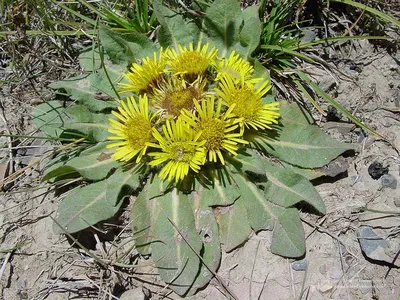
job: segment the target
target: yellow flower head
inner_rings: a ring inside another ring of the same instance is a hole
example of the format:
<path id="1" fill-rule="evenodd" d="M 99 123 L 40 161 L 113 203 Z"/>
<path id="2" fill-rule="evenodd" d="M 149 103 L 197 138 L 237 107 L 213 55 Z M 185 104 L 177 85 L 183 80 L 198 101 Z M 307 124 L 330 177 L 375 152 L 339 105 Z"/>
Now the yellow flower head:
<path id="1" fill-rule="evenodd" d="M 253 74 L 254 70 L 253 66 L 247 61 L 241 58 L 240 55 L 236 54 L 233 50 L 228 58 L 221 58 L 216 61 L 215 66 L 217 72 L 216 81 L 220 80 L 228 76 L 234 79 L 234 81 L 238 83 L 240 82 L 242 83 L 251 79 Z"/>
<path id="2" fill-rule="evenodd" d="M 233 117 L 232 110 L 233 106 L 223 113 L 222 110 L 222 102 L 219 100 L 216 108 L 215 107 L 214 95 L 210 95 L 201 101 L 201 107 L 199 103 L 195 102 L 195 106 L 197 110 L 197 114 L 186 110 L 182 110 L 182 118 L 193 127 L 196 132 L 201 133 L 200 140 L 205 141 L 204 146 L 208 154 L 208 160 L 211 162 L 217 162 L 218 159 L 224 165 L 224 159 L 222 154 L 222 150 L 226 150 L 232 154 L 237 156 L 238 143 L 248 144 L 248 142 L 242 139 L 242 133 L 233 133 L 239 126 L 238 124 L 240 120 Z"/>
<path id="3" fill-rule="evenodd" d="M 117 147 L 116 153 L 111 156 L 116 160 L 128 161 L 137 156 L 136 163 L 138 163 L 146 152 L 149 143 L 154 141 L 152 133 L 152 126 L 151 122 L 152 118 L 148 108 L 148 99 L 146 94 L 139 97 L 139 106 L 133 97 L 128 97 L 125 102 L 121 100 L 121 104 L 118 108 L 119 112 L 113 111 L 112 114 L 119 120 L 109 119 L 111 128 L 108 131 L 114 135 L 107 138 L 116 142 L 107 145 L 107 148 Z"/>
<path id="4" fill-rule="evenodd" d="M 159 176 L 164 180 L 168 178 L 169 181 L 175 180 L 177 182 L 185 177 L 191 168 L 196 174 L 204 163 L 205 155 L 204 142 L 199 142 L 200 134 L 195 132 L 179 118 L 176 121 L 172 120 L 166 120 L 166 124 L 162 128 L 162 134 L 154 128 L 153 133 L 154 138 L 158 141 L 158 144 L 152 143 L 149 145 L 155 148 L 159 148 L 160 152 L 152 152 L 148 155 L 154 157 L 154 160 L 149 163 L 152 167 L 167 162 L 165 166 L 160 170 Z"/>
<path id="5" fill-rule="evenodd" d="M 179 116 L 182 109 L 192 110 L 194 107 L 194 101 L 199 101 L 203 96 L 206 84 L 206 80 L 201 80 L 201 78 L 190 84 L 189 84 L 183 79 L 174 77 L 163 84 L 157 89 L 154 90 L 154 93 L 151 99 L 152 106 L 159 109 L 168 116 L 175 118 Z"/>
<path id="6" fill-rule="evenodd" d="M 159 54 L 155 53 L 154 54 L 153 58 L 147 57 L 142 59 L 142 64 L 133 63 L 131 67 L 129 72 L 123 75 L 131 82 L 127 84 L 121 83 L 120 85 L 121 87 L 120 92 L 131 92 L 138 93 L 142 94 L 147 92 L 151 92 L 154 87 L 157 86 L 158 82 L 162 80 L 165 69 L 166 59 L 165 52 L 162 48 Z"/>
<path id="7" fill-rule="evenodd" d="M 201 45 L 200 41 L 195 50 L 192 43 L 189 44 L 189 50 L 185 47 L 178 45 L 178 52 L 174 49 L 169 49 L 168 53 L 170 69 L 174 74 L 183 74 L 187 75 L 187 77 L 196 79 L 198 75 L 202 75 L 209 67 L 212 63 L 217 53 L 217 50 L 214 46 L 209 52 L 208 50 L 209 44 Z"/>
<path id="8" fill-rule="evenodd" d="M 219 88 L 215 89 L 217 93 L 224 101 L 226 105 L 232 109 L 232 114 L 242 119 L 241 124 L 246 126 L 247 128 L 251 127 L 256 130 L 261 129 L 272 129 L 269 125 L 278 123 L 277 120 L 279 118 L 278 107 L 279 103 L 275 102 L 267 104 L 264 104 L 262 97 L 268 92 L 271 87 L 270 82 L 266 80 L 259 82 L 256 87 L 250 82 L 246 82 L 238 84 L 231 77 L 227 76 L 222 79 L 219 83 Z"/>

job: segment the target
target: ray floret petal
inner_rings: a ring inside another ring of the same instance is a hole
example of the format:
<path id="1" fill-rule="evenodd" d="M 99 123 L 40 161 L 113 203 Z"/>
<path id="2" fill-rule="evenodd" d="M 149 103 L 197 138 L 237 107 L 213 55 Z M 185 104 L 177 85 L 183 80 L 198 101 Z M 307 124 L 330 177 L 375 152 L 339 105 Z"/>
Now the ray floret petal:
<path id="1" fill-rule="evenodd" d="M 163 80 L 163 75 L 165 71 L 166 63 L 167 59 L 166 58 L 165 52 L 161 47 L 159 53 L 154 52 L 153 58 L 147 57 L 142 59 L 142 64 L 133 63 L 130 68 L 129 72 L 122 74 L 127 78 L 130 83 L 120 83 L 120 92 L 132 92 L 141 94 L 151 92 L 152 89 L 157 86 L 159 82 Z"/>
<path id="2" fill-rule="evenodd" d="M 209 45 L 208 43 L 203 45 L 199 42 L 195 50 L 192 43 L 189 44 L 189 48 L 178 45 L 178 50 L 172 49 L 168 49 L 167 54 L 169 61 L 169 66 L 168 70 L 172 72 L 176 75 L 186 75 L 186 79 L 187 78 L 195 80 L 198 76 L 204 74 L 207 70 L 214 62 L 214 60 L 217 54 L 217 48 L 213 47 L 208 51 Z"/>
<path id="3" fill-rule="evenodd" d="M 228 76 L 226 76 L 219 81 L 218 88 L 215 88 L 216 93 L 223 99 L 225 104 L 230 108 L 235 105 L 231 112 L 233 114 L 242 120 L 240 125 L 257 130 L 262 129 L 272 129 L 270 125 L 278 123 L 279 113 L 279 102 L 264 103 L 263 98 L 270 89 L 271 87 L 269 80 L 264 80 L 260 78 L 256 84 L 246 81 L 243 83 L 236 83 L 234 79 Z"/>
<path id="4" fill-rule="evenodd" d="M 237 156 L 238 144 L 248 144 L 248 142 L 242 139 L 242 131 L 239 132 L 239 126 L 241 119 L 235 117 L 232 113 L 233 106 L 224 112 L 222 110 L 222 101 L 218 101 L 217 105 L 215 105 L 215 99 L 214 95 L 208 95 L 200 104 L 195 102 L 196 112 L 192 112 L 187 110 L 182 110 L 182 118 L 193 127 L 196 132 L 201 132 L 200 140 L 205 141 L 204 147 L 205 147 L 207 154 L 208 162 L 215 162 L 219 161 L 223 164 L 225 163 L 224 154 L 230 153 L 232 155 Z"/>
<path id="5" fill-rule="evenodd" d="M 138 101 L 133 97 L 129 97 L 125 100 L 121 101 L 117 111 L 112 112 L 116 119 L 109 118 L 110 127 L 112 127 L 107 131 L 112 134 L 107 140 L 115 141 L 107 145 L 107 148 L 117 147 L 116 151 L 112 156 L 115 160 L 128 161 L 136 157 L 136 163 L 138 163 L 146 153 L 149 143 L 154 141 L 152 133 L 152 121 L 153 117 L 149 110 L 147 94 L 139 97 Z"/>
<path id="6" fill-rule="evenodd" d="M 204 163 L 205 157 L 205 150 L 204 146 L 205 142 L 199 141 L 200 133 L 196 133 L 193 129 L 180 118 L 176 120 L 167 120 L 160 133 L 155 127 L 153 130 L 153 136 L 158 143 L 149 143 L 149 145 L 159 151 L 150 152 L 148 155 L 154 159 L 149 164 L 153 166 L 164 164 L 159 174 L 162 179 L 177 182 L 184 179 L 189 172 L 190 169 L 196 173 L 199 171 Z"/>

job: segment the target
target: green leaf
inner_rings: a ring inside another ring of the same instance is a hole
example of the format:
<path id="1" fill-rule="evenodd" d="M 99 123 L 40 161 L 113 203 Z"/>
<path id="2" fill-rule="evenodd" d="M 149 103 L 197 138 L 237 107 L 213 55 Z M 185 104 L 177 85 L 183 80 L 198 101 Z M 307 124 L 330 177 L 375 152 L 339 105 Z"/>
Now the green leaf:
<path id="1" fill-rule="evenodd" d="M 134 235 L 136 249 L 140 254 L 145 255 L 151 254 L 151 243 L 153 240 L 153 232 L 154 228 L 152 224 L 158 213 L 156 209 L 157 203 L 156 198 L 163 194 L 162 182 L 155 176 L 154 180 L 149 180 L 141 191 L 132 205 L 131 212 L 131 216 L 132 228 Z"/>
<path id="2" fill-rule="evenodd" d="M 234 159 L 236 163 L 240 163 L 239 171 L 243 172 L 248 171 L 258 174 L 264 175 L 264 177 L 254 179 L 253 183 L 256 179 L 256 184 L 263 187 L 264 195 L 266 199 L 280 206 L 289 207 L 302 201 L 303 201 L 314 207 L 316 210 L 322 214 L 326 213 L 326 208 L 322 199 L 308 179 L 299 174 L 286 169 L 279 163 L 275 163 L 261 156 L 257 153 L 253 151 L 249 151 L 246 153 L 237 155 Z"/>
<path id="3" fill-rule="evenodd" d="M 240 246 L 246 242 L 250 233 L 252 232 L 247 216 L 246 208 L 244 203 L 246 200 L 243 196 L 233 204 L 229 206 L 218 207 L 214 208 L 214 214 L 219 228 L 221 243 L 224 244 L 226 252 L 229 252 Z"/>
<path id="4" fill-rule="evenodd" d="M 50 101 L 39 105 L 33 110 L 32 114 L 33 118 L 33 122 L 37 128 L 44 132 L 48 137 L 58 138 L 64 132 L 65 128 L 64 125 L 70 122 L 70 117 L 65 114 L 65 108 L 61 102 L 57 101 Z"/>
<path id="5" fill-rule="evenodd" d="M 32 114 L 34 118 L 33 121 L 35 125 L 49 136 L 56 138 L 60 137 L 64 133 L 78 131 L 87 136 L 88 140 L 93 140 L 98 142 L 106 140 L 109 135 L 108 130 L 108 119 L 111 114 L 97 114 L 90 111 L 86 106 L 78 105 L 73 105 L 67 108 L 64 107 L 60 101 L 51 101 L 39 105 L 34 110 Z"/>
<path id="6" fill-rule="evenodd" d="M 271 154 L 288 163 L 304 168 L 312 168 L 321 167 L 327 164 L 332 160 L 347 150 L 354 149 L 353 145 L 342 143 L 333 139 L 316 126 L 310 124 L 312 119 L 294 104 L 289 104 L 285 102 L 281 102 L 280 109 L 281 116 L 280 125 L 275 127 L 273 131 L 263 135 L 257 133 L 252 136 L 251 146 L 264 152 L 267 154 Z"/>
<path id="7" fill-rule="evenodd" d="M 201 194 L 202 198 L 202 202 L 205 206 L 209 207 L 220 206 L 225 206 L 233 204 L 240 196 L 241 192 L 235 184 L 229 181 L 229 177 L 228 179 L 227 176 L 222 176 L 222 174 L 212 174 L 212 184 L 208 185 L 199 185 L 196 190 Z"/>
<path id="8" fill-rule="evenodd" d="M 303 201 L 314 207 L 319 212 L 322 214 L 326 214 L 326 207 L 321 197 L 309 180 L 299 174 L 290 171 L 277 164 L 264 159 L 265 170 L 265 174 L 267 177 L 267 182 L 263 185 L 265 189 L 265 197 L 272 202 L 280 206 L 288 207 L 298 203 L 298 202 Z"/>
<path id="9" fill-rule="evenodd" d="M 248 216 L 248 221 L 254 231 L 265 230 L 273 230 L 273 234 L 271 242 L 271 251 L 276 254 L 286 257 L 299 257 L 303 255 L 305 251 L 304 231 L 298 215 L 297 209 L 293 208 L 287 208 L 273 204 L 266 199 L 263 192 L 245 176 L 237 172 L 232 172 L 233 178 L 241 189 L 244 201 L 242 201 Z"/>
<path id="10" fill-rule="evenodd" d="M 89 49 L 87 49 L 80 53 L 79 58 L 79 63 L 81 67 L 84 71 L 90 72 L 95 71 L 101 68 L 102 66 L 102 62 L 101 57 L 99 53 L 98 48 L 94 48 L 93 44 Z"/>
<path id="11" fill-rule="evenodd" d="M 196 229 L 203 244 L 202 255 L 202 261 L 199 273 L 192 287 L 187 296 L 194 294 L 199 289 L 203 287 L 214 277 L 213 273 L 215 273 L 219 266 L 221 258 L 221 249 L 218 226 L 214 216 L 213 209 L 206 204 L 210 201 L 205 199 L 204 193 L 193 192 L 191 197 L 193 214 L 194 214 Z"/>
<path id="12" fill-rule="evenodd" d="M 281 161 L 280 164 L 286 169 L 292 172 L 299 174 L 303 176 L 309 180 L 313 180 L 327 175 L 322 169 L 313 169 L 301 168 L 290 164 L 283 161 Z"/>
<path id="13" fill-rule="evenodd" d="M 242 11 L 240 7 L 240 2 L 235 0 L 218 0 L 220 1 L 215 1 L 207 8 L 203 24 L 203 28 L 205 37 L 203 42 L 209 42 L 214 45 L 219 49 L 219 56 L 226 57 L 233 49 L 235 51 L 244 57 L 248 57 L 257 47 L 260 41 L 261 29 L 261 24 L 258 15 L 258 11 L 257 7 L 249 7 Z"/>
<path id="14" fill-rule="evenodd" d="M 122 200 L 124 197 L 130 195 L 135 191 L 141 186 L 141 181 L 142 173 L 140 170 L 141 165 L 136 165 L 133 169 L 125 170 L 122 168 L 120 168 L 109 177 L 107 178 L 106 182 L 107 186 L 106 187 L 106 197 L 107 201 L 112 201 L 115 200 L 114 194 L 116 194 L 120 197 L 116 200 L 118 201 Z M 109 205 L 116 205 L 119 203 L 110 202 Z"/>
<path id="15" fill-rule="evenodd" d="M 243 51 L 242 47 L 234 47 L 238 44 L 239 38 L 239 30 L 243 21 L 243 17 L 239 1 L 233 0 L 219 0 L 212 3 L 207 10 L 204 22 L 205 27 L 204 30 L 209 41 L 219 49 L 219 56 L 224 57 L 228 55 L 230 51 L 234 49 L 242 55 L 245 55 L 247 51 Z"/>
<path id="16" fill-rule="evenodd" d="M 89 75 L 80 75 L 64 80 L 56 82 L 50 84 L 49 87 L 53 89 L 64 89 L 71 98 L 71 99 L 76 100 L 78 104 L 86 105 L 90 110 L 95 111 L 101 111 L 108 108 L 112 108 L 117 106 L 119 104 L 115 101 L 112 101 L 116 95 L 113 90 L 110 84 L 107 80 L 104 74 L 102 76 L 95 74 Z M 101 100 L 97 99 L 103 93 L 109 96 L 109 101 Z"/>
<path id="17" fill-rule="evenodd" d="M 53 226 L 55 233 L 63 233 L 65 231 L 72 233 L 79 231 L 95 224 L 101 221 L 106 220 L 115 215 L 122 203 L 122 201 L 118 201 L 119 193 L 113 195 L 113 199 L 107 199 L 106 196 L 107 180 L 102 181 L 72 190 L 60 204 L 58 210 L 56 217 L 56 221 L 63 227 L 61 228 L 56 225 Z M 109 204 L 111 203 L 119 203 L 115 206 Z"/>
<path id="18" fill-rule="evenodd" d="M 74 121 L 70 122 L 66 125 L 68 129 L 72 129 L 77 130 L 87 135 L 89 139 L 99 142 L 105 141 L 110 134 L 108 132 L 108 120 L 111 116 L 111 114 L 95 113 L 91 112 L 86 106 L 80 105 L 73 105 L 68 108 L 65 111 L 66 114 L 73 117 Z"/>
<path id="19" fill-rule="evenodd" d="M 155 242 L 152 245 L 152 255 L 156 265 L 162 278 L 170 288 L 180 295 L 185 295 L 191 288 L 199 273 L 200 264 L 200 260 L 196 253 L 199 254 L 202 248 L 202 243 L 196 230 L 191 204 L 188 196 L 175 189 L 163 196 L 155 198 L 156 203 L 156 219 L 154 215 L 153 232 Z"/>
<path id="20" fill-rule="evenodd" d="M 239 187 L 242 193 L 242 197 L 240 199 L 244 204 L 248 218 L 248 223 L 255 232 L 262 230 L 273 230 L 273 213 L 271 208 L 271 204 L 266 200 L 264 196 L 264 192 L 261 190 L 247 178 L 247 177 L 240 173 L 233 171 L 232 176 L 236 183 Z"/>
<path id="21" fill-rule="evenodd" d="M 243 27 L 239 33 L 239 40 L 240 44 L 246 52 L 243 52 L 244 57 L 249 57 L 252 53 L 258 46 L 260 42 L 261 30 L 261 23 L 259 17 L 258 5 L 253 5 L 255 6 L 250 6 L 243 10 L 243 15 L 244 23 Z"/>
<path id="22" fill-rule="evenodd" d="M 274 215 L 276 216 L 271 242 L 271 251 L 272 253 L 286 257 L 301 257 L 305 252 L 305 245 L 304 230 L 302 226 L 298 211 L 294 208 L 286 208 L 286 209 L 275 206 L 273 209 Z"/>
<path id="23" fill-rule="evenodd" d="M 184 19 L 182 15 L 178 13 L 171 10 L 164 5 L 161 0 L 153 0 L 153 7 L 156 17 L 159 22 L 161 26 L 157 33 L 157 37 L 158 41 L 162 47 L 172 47 L 178 50 L 178 45 L 186 46 L 190 43 L 195 41 L 199 35 L 200 31 L 196 25 L 192 22 L 188 22 Z"/>
<path id="24" fill-rule="evenodd" d="M 68 158 L 64 161 L 62 161 L 53 165 L 47 169 L 42 180 L 47 180 L 70 174 L 79 173 L 84 178 L 90 180 L 99 180 L 103 179 L 114 169 L 121 165 L 111 157 L 115 150 L 111 149 L 106 149 L 105 147 L 107 143 L 98 143 L 98 144 L 88 149 L 81 152 L 78 157 L 72 158 Z"/>
<path id="25" fill-rule="evenodd" d="M 154 43 L 143 34 L 135 32 L 130 31 L 129 33 L 119 33 L 111 30 L 105 27 L 100 27 L 99 33 L 100 41 L 106 52 L 109 56 L 112 62 L 118 64 L 126 64 L 135 62 L 138 60 L 148 56 L 153 56 L 153 54 L 156 50 Z"/>

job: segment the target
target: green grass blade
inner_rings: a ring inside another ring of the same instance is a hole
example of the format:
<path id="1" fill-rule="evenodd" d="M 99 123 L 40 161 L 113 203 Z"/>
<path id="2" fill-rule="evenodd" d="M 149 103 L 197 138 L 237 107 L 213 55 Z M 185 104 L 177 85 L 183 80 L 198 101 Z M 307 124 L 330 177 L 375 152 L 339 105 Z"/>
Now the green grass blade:
<path id="1" fill-rule="evenodd" d="M 294 82 L 297 86 L 307 98 L 314 106 L 322 115 L 326 116 L 326 114 L 325 112 L 309 93 L 305 87 L 304 87 L 302 83 L 301 84 L 298 80 L 294 80 Z"/>
<path id="2" fill-rule="evenodd" d="M 392 17 L 386 14 L 368 6 L 364 4 L 360 3 L 350 0 L 331 0 L 329 1 L 343 3 L 349 5 L 362 9 L 370 13 L 374 14 L 384 20 L 392 23 L 399 27 L 400 27 L 400 21 L 399 21 Z"/>
<path id="3" fill-rule="evenodd" d="M 95 7 L 89 3 L 89 2 L 85 0 L 86 1 L 82 0 L 78 0 L 81 4 L 85 6 L 90 10 L 99 16 L 100 18 L 105 19 L 106 16 L 100 11 Z"/>
<path id="4" fill-rule="evenodd" d="M 374 135 L 386 140 L 386 138 L 381 135 L 361 122 L 360 120 L 355 117 L 345 108 L 337 102 L 327 94 L 314 82 L 304 73 L 300 71 L 296 72 L 296 73 L 302 81 L 303 81 L 313 88 L 314 91 L 331 105 L 341 112 L 344 115 L 355 124 L 369 132 Z"/>
<path id="5" fill-rule="evenodd" d="M 314 60 L 306 55 L 300 53 L 296 51 L 279 46 L 273 45 L 261 45 L 260 47 L 261 49 L 270 50 L 280 51 L 283 53 L 289 54 L 293 56 L 297 57 L 305 61 L 310 63 L 314 63 Z"/>
<path id="6" fill-rule="evenodd" d="M 61 3 L 58 3 L 54 0 L 50 0 L 56 5 L 57 5 L 66 11 L 67 11 L 73 15 L 81 19 L 89 24 L 93 26 L 96 26 L 96 21 L 88 17 L 81 14 L 82 13 L 77 12 L 74 10 Z"/>
<path id="7" fill-rule="evenodd" d="M 384 36 L 340 36 L 338 37 L 334 37 L 326 38 L 315 41 L 310 42 L 297 45 L 296 46 L 288 47 L 291 50 L 297 50 L 306 48 L 314 46 L 323 43 L 342 41 L 355 40 L 362 39 L 366 39 L 370 40 L 374 39 L 383 40 L 387 40 L 388 38 Z"/>

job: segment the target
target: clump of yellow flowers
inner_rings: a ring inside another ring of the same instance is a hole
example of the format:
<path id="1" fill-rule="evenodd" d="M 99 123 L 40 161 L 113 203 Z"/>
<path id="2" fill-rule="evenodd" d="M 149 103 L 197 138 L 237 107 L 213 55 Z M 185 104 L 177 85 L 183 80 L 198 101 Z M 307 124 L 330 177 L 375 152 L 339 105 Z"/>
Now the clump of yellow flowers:
<path id="1" fill-rule="evenodd" d="M 144 58 L 140 64 L 134 63 L 125 77 L 130 81 L 126 84 L 121 84 L 121 92 L 131 92 L 135 95 L 121 101 L 117 110 L 112 112 L 116 119 L 110 119 L 109 140 L 113 141 L 107 147 L 117 147 L 113 159 L 126 162 L 134 159 L 138 163 L 144 160 L 151 166 L 162 166 L 159 176 L 164 180 L 179 182 L 191 171 L 198 173 L 206 163 L 225 163 L 224 157 L 237 155 L 238 147 L 249 143 L 244 138 L 245 130 L 262 131 L 271 129 L 270 124 L 276 124 L 279 117 L 278 102 L 264 103 L 263 98 L 271 87 L 269 80 L 253 77 L 254 69 L 252 65 L 233 51 L 225 58 L 219 58 L 217 48 L 209 49 L 209 45 L 199 43 L 195 49 L 191 43 L 188 47 L 180 46 L 176 49 L 162 49 L 152 57 Z"/>

